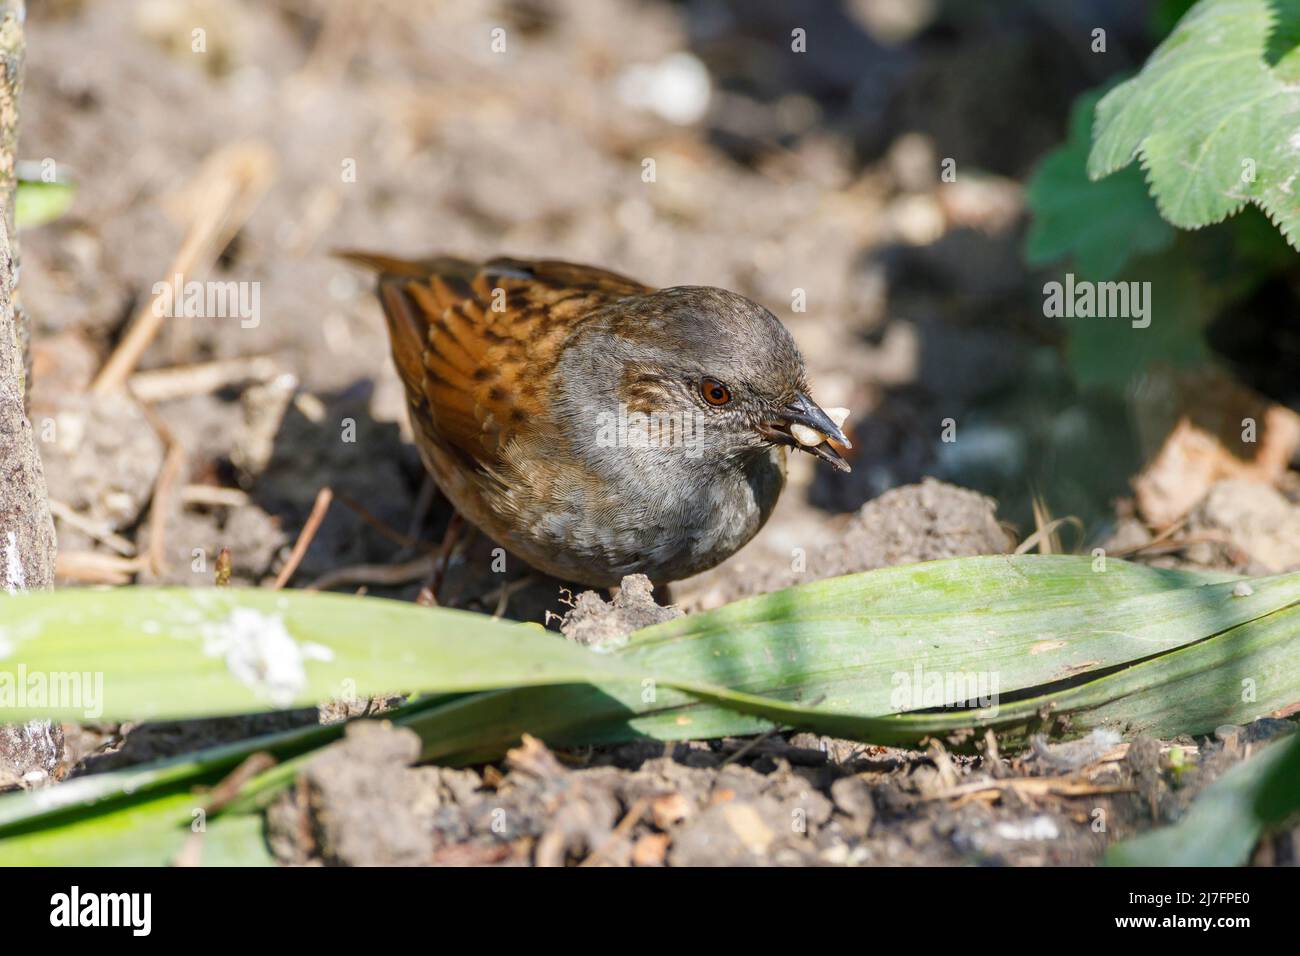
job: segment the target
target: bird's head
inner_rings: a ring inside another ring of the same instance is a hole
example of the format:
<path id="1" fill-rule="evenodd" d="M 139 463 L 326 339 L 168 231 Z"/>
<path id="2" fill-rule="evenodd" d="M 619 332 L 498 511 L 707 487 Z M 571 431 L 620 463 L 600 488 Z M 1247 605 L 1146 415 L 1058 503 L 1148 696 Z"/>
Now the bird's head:
<path id="1" fill-rule="evenodd" d="M 740 295 L 713 287 L 681 286 L 627 298 L 610 308 L 584 358 L 563 371 L 570 382 L 588 377 L 603 396 L 598 404 L 605 417 L 618 417 L 613 439 L 664 452 L 665 462 L 675 448 L 705 459 L 725 460 L 781 446 L 799 448 L 846 472 L 851 468 L 832 443 L 851 448 L 841 428 L 843 416 L 830 414 L 810 398 L 805 363 L 787 329 L 771 312 Z M 606 445 L 612 433 L 604 431 Z"/>

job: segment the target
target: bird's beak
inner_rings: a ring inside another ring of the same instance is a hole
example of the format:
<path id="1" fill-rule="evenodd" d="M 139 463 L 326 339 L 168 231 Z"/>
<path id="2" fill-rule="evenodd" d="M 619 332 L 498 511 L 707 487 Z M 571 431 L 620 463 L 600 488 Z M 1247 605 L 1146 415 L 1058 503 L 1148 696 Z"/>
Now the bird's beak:
<path id="1" fill-rule="evenodd" d="M 847 449 L 853 447 L 837 423 L 806 394 L 799 392 L 793 401 L 785 405 L 771 418 L 758 426 L 758 431 L 770 440 L 780 444 L 796 447 L 828 462 L 840 471 L 851 472 L 849 464 L 830 442 L 834 442 Z M 799 425 L 819 433 L 828 439 L 812 445 L 801 442 L 791 432 L 792 425 Z"/>

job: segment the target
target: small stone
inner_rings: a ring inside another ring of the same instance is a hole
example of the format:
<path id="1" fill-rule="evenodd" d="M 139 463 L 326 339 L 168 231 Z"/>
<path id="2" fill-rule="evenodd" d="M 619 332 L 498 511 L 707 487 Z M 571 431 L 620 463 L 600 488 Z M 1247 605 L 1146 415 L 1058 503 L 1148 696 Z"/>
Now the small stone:
<path id="1" fill-rule="evenodd" d="M 88 520 L 113 532 L 129 527 L 139 519 L 149 501 L 162 464 L 164 444 L 138 404 L 125 395 L 88 395 L 62 396 L 56 410 L 52 411 L 53 441 L 39 443 L 49 496 L 62 502 Z"/>
<path id="2" fill-rule="evenodd" d="M 731 802 L 721 805 L 723 818 L 742 844 L 753 853 L 760 856 L 764 854 L 777 836 L 767 825 L 753 805 L 748 803 Z"/>
<path id="3" fill-rule="evenodd" d="M 1214 736 L 1227 747 L 1235 747 L 1239 745 L 1242 739 L 1245 730 L 1241 727 L 1236 725 L 1221 725 L 1215 729 Z"/>
<path id="4" fill-rule="evenodd" d="M 631 861 L 633 866 L 663 866 L 671 838 L 665 833 L 643 835 L 637 840 L 632 849 Z"/>
<path id="5" fill-rule="evenodd" d="M 868 827 L 874 815 L 874 805 L 871 797 L 870 786 L 861 777 L 846 777 L 835 781 L 831 786 L 831 797 L 837 809 L 856 820 L 866 820 Z"/>
<path id="6" fill-rule="evenodd" d="M 1285 733 L 1289 733 L 1294 730 L 1294 726 L 1289 720 L 1271 717 L 1261 717 L 1253 721 L 1244 728 L 1246 741 L 1252 744 L 1266 742 Z"/>
<path id="7" fill-rule="evenodd" d="M 693 803 L 677 792 L 659 797 L 652 802 L 651 809 L 653 821 L 657 828 L 665 831 L 687 819 L 694 814 L 695 809 Z"/>
<path id="8" fill-rule="evenodd" d="M 822 861 L 830 865 L 843 865 L 848 862 L 849 854 L 849 848 L 847 844 L 843 843 L 837 843 L 821 851 L 820 857 Z"/>

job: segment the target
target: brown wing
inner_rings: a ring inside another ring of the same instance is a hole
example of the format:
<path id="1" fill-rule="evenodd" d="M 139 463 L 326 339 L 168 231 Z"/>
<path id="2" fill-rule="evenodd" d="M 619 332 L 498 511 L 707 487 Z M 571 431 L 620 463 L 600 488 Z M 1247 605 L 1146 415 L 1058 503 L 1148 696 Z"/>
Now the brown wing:
<path id="1" fill-rule="evenodd" d="M 545 391 L 563 344 L 575 325 L 600 307 L 621 298 L 651 291 L 646 285 L 605 270 L 553 260 L 496 259 L 482 264 L 442 256 L 411 262 L 366 253 L 342 252 L 341 257 L 379 271 L 379 294 L 389 328 L 393 357 L 412 406 L 412 420 L 433 444 L 490 465 L 522 423 L 545 421 Z"/>

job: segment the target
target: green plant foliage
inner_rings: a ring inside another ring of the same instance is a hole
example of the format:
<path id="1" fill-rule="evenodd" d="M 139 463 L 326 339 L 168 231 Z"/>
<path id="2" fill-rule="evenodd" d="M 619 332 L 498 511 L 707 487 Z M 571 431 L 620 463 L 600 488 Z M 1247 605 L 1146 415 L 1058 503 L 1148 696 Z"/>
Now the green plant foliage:
<path id="1" fill-rule="evenodd" d="M 59 182 L 47 182 L 28 180 L 22 180 L 18 183 L 15 212 L 17 225 L 21 228 L 33 228 L 58 219 L 71 207 L 75 193 L 71 185 Z"/>
<path id="2" fill-rule="evenodd" d="M 952 639 L 918 640 L 912 658 L 891 656 L 909 646 L 905 636 L 888 637 L 893 609 L 907 615 L 908 597 L 901 596 L 875 604 L 882 622 L 870 641 L 856 648 L 832 627 L 825 641 L 815 644 L 818 667 L 778 667 L 782 658 L 797 654 L 798 623 L 778 614 L 760 624 L 676 633 L 665 624 L 639 633 L 619 656 L 687 671 L 706 666 L 727 668 L 717 679 L 768 697 L 814 702 L 818 712 L 850 700 L 863 710 L 895 706 L 899 674 L 910 677 L 918 665 L 926 673 L 968 673 L 983 668 L 1001 673 L 1001 693 L 1016 700 L 1002 702 L 995 713 L 970 710 L 901 714 L 882 729 L 899 742 L 971 728 L 993 728 L 1009 746 L 1050 725 L 1045 713 L 1068 719 L 1071 734 L 1103 726 L 1162 736 L 1209 732 L 1223 723 L 1245 722 L 1300 698 L 1300 661 L 1293 656 L 1300 637 L 1300 605 L 1287 608 L 1106 674 L 1128 638 L 1155 651 L 1160 642 L 1150 631 L 1107 634 L 1103 623 L 1078 621 L 1078 630 L 1052 631 L 1047 617 L 1034 624 L 1011 613 L 1015 599 L 986 606 L 997 618 L 1004 608 L 1010 615 L 993 625 L 949 617 Z M 538 687 L 468 696 L 411 716 L 406 722 L 425 739 L 425 758 L 463 764 L 495 757 L 527 731 L 555 743 L 571 745 L 621 742 L 639 737 L 679 739 L 750 734 L 773 729 L 773 722 L 659 687 L 650 701 L 637 689 L 603 684 L 585 687 Z M 1117 562 L 1087 583 L 1082 559 L 1060 556 L 1033 563 L 1042 572 L 1059 560 L 1058 571 L 1075 564 L 1078 607 L 1113 602 L 1121 615 L 1142 611 L 1142 594 L 1164 587 L 1187 588 L 1182 596 L 1209 612 L 1232 587 L 1195 576 L 1158 579 Z M 1086 654 L 1098 676 L 1074 686 L 1051 689 L 1063 675 L 1059 663 L 1041 659 L 1067 650 L 1052 639 L 1017 646 L 1010 634 L 1024 627 L 1027 633 L 1064 636 L 1071 651 Z M 1267 697 L 1244 701 L 1237 674 L 1259 675 L 1256 690 Z M 756 643 L 768 660 L 742 657 L 752 628 L 770 644 Z M 986 632 L 991 644 L 980 647 L 958 636 Z M 990 573 L 989 584 L 1015 590 L 1015 583 Z M 1019 655 L 1020 663 L 1003 672 L 1002 663 Z M 1020 696 L 1009 688 L 1041 688 Z M 1188 635 L 1186 620 L 1170 625 Z M 879 583 L 901 585 L 900 579 L 883 577 Z"/>
<path id="3" fill-rule="evenodd" d="M 1159 570 L 1112 560 L 1101 569 L 1088 557 L 1030 555 L 965 558 L 894 568 L 803 585 L 640 631 L 622 646 L 600 654 L 567 643 L 534 627 L 369 598 L 246 590 L 186 591 L 131 589 L 20 596 L 0 604 L 0 672 L 54 670 L 70 659 L 105 672 L 104 714 L 192 716 L 270 705 L 261 695 L 273 667 L 248 672 L 220 639 L 235 621 L 254 644 L 282 631 L 301 649 L 314 643 L 330 652 L 305 656 L 302 684 L 280 704 L 309 702 L 350 680 L 357 694 L 421 687 L 456 692 L 482 687 L 486 692 L 419 699 L 387 716 L 420 734 L 424 758 L 456 763 L 497 756 L 526 730 L 554 744 L 690 738 L 751 733 L 785 725 L 877 742 L 906 743 L 974 728 L 994 728 L 1009 745 L 1043 729 L 1083 734 L 1097 725 L 1165 735 L 1206 732 L 1224 722 L 1242 722 L 1300 698 L 1300 574 L 1257 579 L 1244 589 L 1224 575 Z M 171 862 L 181 851 L 203 792 L 255 751 L 282 761 L 245 784 L 237 798 L 211 815 L 227 823 L 204 861 L 260 859 L 265 848 L 241 844 L 259 832 L 259 811 L 339 728 L 307 727 L 66 783 L 46 791 L 0 797 L 0 864 L 69 861 L 86 845 L 85 861 Z M 926 673 L 982 672 L 999 674 L 998 705 L 934 709 L 926 699 L 897 699 L 898 675 L 911 680 L 918 667 Z M 1256 681 L 1258 697 L 1246 704 L 1237 682 L 1243 672 Z"/>
<path id="4" fill-rule="evenodd" d="M 1131 166 L 1097 182 L 1086 175 L 1093 111 L 1103 92 L 1094 90 L 1079 97 L 1072 111 L 1069 142 L 1046 156 L 1027 186 L 1027 200 L 1033 214 L 1025 245 L 1026 261 L 1035 266 L 1061 261 L 1064 269 L 1049 278 L 1062 282 L 1066 268 L 1082 281 L 1149 282 L 1150 325 L 1138 330 L 1122 318 L 1061 317 L 1067 331 L 1065 359 L 1074 382 L 1081 387 L 1121 391 L 1155 362 L 1188 368 L 1209 358 L 1202 331 L 1239 285 L 1232 276 L 1209 282 L 1202 267 L 1205 262 L 1222 262 L 1227 254 L 1235 265 L 1247 266 L 1251 250 L 1267 251 L 1267 237 L 1259 238 L 1257 228 L 1245 230 L 1255 242 L 1237 252 L 1197 248 L 1162 218 L 1148 192 L 1139 167 Z M 1264 222 L 1273 241 L 1286 248 L 1275 231 Z M 1254 276 L 1259 270 L 1237 271 Z"/>
<path id="5" fill-rule="evenodd" d="M 1102 94 L 1098 90 L 1081 95 L 1073 105 L 1068 142 L 1045 156 L 1027 186 L 1027 201 L 1034 214 L 1026 239 L 1025 254 L 1030 265 L 1041 265 L 1068 257 L 1077 273 L 1091 280 L 1107 280 L 1117 275 L 1131 258 L 1167 249 L 1174 240 L 1174 230 L 1162 219 L 1147 192 L 1140 170 L 1134 166 L 1098 182 L 1087 176 L 1087 159 L 1090 147 L 1093 112 Z"/>
<path id="6" fill-rule="evenodd" d="M 1106 863 L 1119 866 L 1234 866 L 1244 864 L 1262 833 L 1300 811 L 1300 734 L 1292 734 L 1288 739 L 1273 742 L 1251 758 L 1232 768 L 1202 792 L 1186 815 L 1178 823 L 1117 844 L 1107 852 Z"/>
<path id="7" fill-rule="evenodd" d="M 95 816 L 81 822 L 40 830 L 25 836 L 17 835 L 0 844 L 0 865 L 89 866 L 161 866 L 175 863 L 191 839 L 197 844 L 198 862 L 206 866 L 271 866 L 275 861 L 265 844 L 261 816 L 249 813 L 224 814 L 206 821 L 201 833 L 193 832 L 194 811 L 205 802 L 187 793 L 178 793 L 123 807 L 114 813 Z"/>
<path id="8" fill-rule="evenodd" d="M 886 715 L 929 707 L 896 705 L 891 679 L 920 663 L 939 672 L 981 670 L 999 673 L 1001 694 L 1029 689 L 1095 668 L 1120 665 L 1246 624 L 1300 602 L 1300 574 L 1255 579 L 1250 595 L 1234 596 L 1232 585 L 1111 560 L 1098 572 L 1091 558 L 1062 555 L 972 557 L 897 567 L 806 584 L 644 630 L 620 653 L 593 653 L 536 627 L 463 612 L 347 595 L 228 589 L 166 589 L 68 590 L 20 595 L 0 604 L 0 700 L 8 719 L 182 719 L 314 704 L 346 690 L 363 697 L 396 691 L 445 693 L 586 683 L 627 685 L 639 696 L 646 681 L 741 712 L 884 742 L 913 740 L 929 731 L 899 730 Z M 23 687 L 23 676 L 62 674 L 73 660 L 80 674 L 102 675 L 102 699 L 91 702 L 66 693 L 50 701 Z M 842 688 L 813 706 L 804 693 L 783 690 L 830 671 Z"/>
<path id="9" fill-rule="evenodd" d="M 1125 318 L 1075 317 L 1062 319 L 1067 328 L 1066 361 L 1077 384 L 1084 388 L 1100 387 L 1121 390 L 1154 364 L 1163 363 L 1178 367 L 1192 367 L 1207 361 L 1210 356 L 1203 332 L 1217 310 L 1229 300 L 1227 288 L 1207 281 L 1186 256 L 1163 254 L 1135 262 L 1117 281 L 1149 283 L 1150 325 L 1135 329 Z"/>
<path id="10" fill-rule="evenodd" d="M 1138 75 L 1108 92 L 1086 92 L 1074 105 L 1068 143 L 1046 156 L 1028 186 L 1027 199 L 1034 216 L 1026 240 L 1025 259 L 1036 266 L 1059 260 L 1082 281 L 1150 282 L 1150 325 L 1139 330 L 1118 319 L 1062 318 L 1068 332 L 1066 358 L 1074 380 L 1081 387 L 1121 390 L 1155 363 L 1189 368 L 1213 360 L 1204 340 L 1204 328 L 1227 307 L 1249 295 L 1265 280 L 1295 265 L 1294 229 L 1300 185 L 1300 143 L 1291 144 L 1300 128 L 1300 96 L 1294 75 L 1300 67 L 1300 0 L 1204 0 L 1189 12 L 1185 0 L 1162 4 L 1160 21 L 1182 20 Z M 1284 83 L 1292 88 L 1280 97 L 1248 102 L 1241 90 L 1260 86 L 1277 92 Z M 1169 223 L 1195 229 L 1238 211 L 1244 213 L 1216 230 L 1178 234 Z M 1221 42 L 1251 55 L 1219 63 Z M 1271 109 L 1291 117 L 1268 126 L 1258 114 Z M 1255 183 L 1241 182 L 1246 158 L 1253 161 Z M 1191 215 L 1191 210 L 1212 206 L 1215 215 Z M 1287 134 L 1265 151 L 1264 139 Z M 1204 69 L 1198 56 L 1216 56 Z M 1213 92 L 1222 83 L 1227 93 Z"/>
<path id="11" fill-rule="evenodd" d="M 1137 75 L 1109 92 L 1097 105 L 1093 145 L 1088 161 L 1088 175 L 1097 180 L 1140 160 L 1161 215 L 1175 225 L 1188 230 L 1219 222 L 1251 203 L 1262 209 L 1294 247 L 1300 248 L 1300 90 L 1300 54 L 1295 19 L 1300 7 L 1295 0 L 1201 0 L 1178 24 Z"/>

